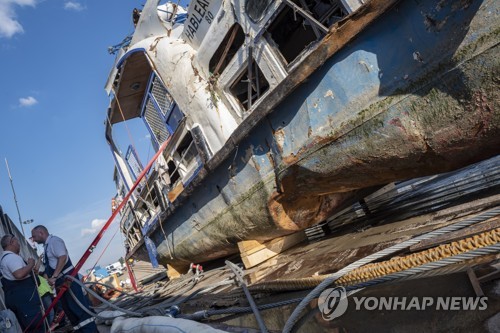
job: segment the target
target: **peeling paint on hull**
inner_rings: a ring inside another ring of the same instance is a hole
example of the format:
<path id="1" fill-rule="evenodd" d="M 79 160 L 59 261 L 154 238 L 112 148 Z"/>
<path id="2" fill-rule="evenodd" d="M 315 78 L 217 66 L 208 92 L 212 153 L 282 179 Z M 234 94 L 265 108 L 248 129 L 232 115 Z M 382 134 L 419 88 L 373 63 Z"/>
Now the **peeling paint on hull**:
<path id="1" fill-rule="evenodd" d="M 263 120 L 256 125 L 222 164 L 211 170 L 183 200 L 172 214 L 161 221 L 163 228 L 150 229 L 149 236 L 157 246 L 159 263 L 172 264 L 207 261 L 237 252 L 236 242 L 245 239 L 270 239 L 316 224 L 364 194 L 361 189 L 398 180 L 452 170 L 498 154 L 500 150 L 499 74 L 497 2 L 491 1 L 439 2 L 443 7 L 437 8 L 434 1 L 424 1 L 418 4 L 407 1 L 393 8 L 348 46 L 333 56 Z M 133 250 L 136 256 L 148 258 L 142 241 Z M 325 52 L 320 46 L 316 52 Z"/>

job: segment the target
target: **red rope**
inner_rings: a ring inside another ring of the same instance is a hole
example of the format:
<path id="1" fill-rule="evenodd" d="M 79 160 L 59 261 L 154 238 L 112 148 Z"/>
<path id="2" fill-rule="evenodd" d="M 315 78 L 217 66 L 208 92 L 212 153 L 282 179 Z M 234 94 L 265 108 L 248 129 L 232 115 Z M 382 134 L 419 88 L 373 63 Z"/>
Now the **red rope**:
<path id="1" fill-rule="evenodd" d="M 92 253 L 104 234 L 111 224 L 117 215 L 122 209 L 125 205 L 136 188 L 145 176 L 156 160 L 162 152 L 163 152 L 170 141 L 170 136 L 162 145 L 137 178 L 135 182 L 132 187 L 117 208 L 112 214 L 85 252 L 72 271 L 71 276 L 75 277 L 78 273 L 78 272 L 87 260 Z M 57 295 L 52 302 L 48 309 L 46 309 L 45 314 L 37 324 L 36 329 L 38 329 L 55 305 L 66 291 L 67 291 L 68 287 L 66 284 L 63 284 L 60 289 Z"/>

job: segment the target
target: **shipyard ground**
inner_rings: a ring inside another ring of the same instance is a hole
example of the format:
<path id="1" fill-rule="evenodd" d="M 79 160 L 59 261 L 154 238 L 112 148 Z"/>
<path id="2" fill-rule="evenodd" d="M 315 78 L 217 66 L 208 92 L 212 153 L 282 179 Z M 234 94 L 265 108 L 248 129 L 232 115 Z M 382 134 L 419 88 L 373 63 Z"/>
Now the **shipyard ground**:
<path id="1" fill-rule="evenodd" d="M 203 264 L 203 269 L 187 268 L 178 272 L 162 268 L 152 269 L 148 262 L 136 262 L 132 268 L 142 290 L 136 293 L 131 290 L 122 295 L 114 290 L 111 302 L 95 306 L 99 332 L 111 332 L 112 317 L 124 316 L 114 310 L 129 311 L 124 317 L 131 317 L 140 332 L 142 317 L 166 320 L 169 316 L 197 321 L 223 331 L 234 332 L 260 332 L 263 326 L 270 332 L 411 332 L 420 331 L 443 332 L 500 332 L 500 157 L 496 157 L 454 172 L 389 184 L 379 189 L 351 207 L 312 228 L 264 244 L 252 241 L 240 243 L 240 254 Z M 341 286 L 346 288 L 349 296 L 338 302 L 327 303 Z M 317 285 L 324 285 L 328 292 L 311 296 Z M 56 331 L 71 332 L 71 326 Z M 251 308 L 252 299 L 259 309 Z M 245 293 L 245 287 L 251 295 L 251 300 Z M 124 280 L 129 277 L 125 274 L 118 278 Z M 302 311 L 295 310 L 303 304 Z M 173 273 L 180 273 L 175 279 Z"/>
<path id="2" fill-rule="evenodd" d="M 330 321 L 324 320 L 318 308 L 317 299 L 310 302 L 294 329 L 299 332 L 364 332 L 368 331 L 395 332 L 431 331 L 436 332 L 500 332 L 500 282 L 499 278 L 500 256 L 498 252 L 476 258 L 456 272 L 441 271 L 438 275 L 384 283 L 369 287 L 355 294 L 357 298 L 365 297 L 386 298 L 390 297 L 407 298 L 469 297 L 487 297 L 487 307 L 481 310 L 446 310 L 429 307 L 425 309 L 396 310 L 358 309 L 350 296 L 347 311 L 339 317 Z M 500 195 L 493 194 L 476 200 L 471 200 L 429 213 L 398 221 L 382 222 L 372 225 L 358 221 L 314 241 L 306 241 L 256 266 L 245 271 L 245 277 L 256 303 L 259 305 L 304 298 L 312 288 L 305 285 L 301 287 L 300 282 L 308 278 L 331 273 L 367 255 L 422 234 L 477 216 L 500 206 Z M 185 299 L 180 306 L 183 317 L 201 310 L 228 310 L 226 314 L 209 316 L 201 321 L 215 327 L 230 332 L 258 332 L 259 327 L 254 315 L 249 313 L 231 315 L 231 309 L 250 306 L 240 287 L 231 285 Z M 196 275 L 191 271 L 177 279 L 158 281 L 143 286 L 144 300 L 149 299 L 142 307 L 158 308 L 172 300 L 177 301 L 197 291 L 233 277 L 232 271 L 223 265 L 217 268 L 216 262 L 212 267 L 206 267 L 202 278 L 193 282 Z M 269 332 L 281 332 L 297 303 L 259 311 Z M 500 226 L 500 216 L 495 216 L 478 224 L 477 229 L 461 232 L 462 238 L 487 230 L 498 230 Z M 414 252 L 451 241 L 445 236 L 438 239 L 436 243 L 414 248 Z M 109 332 L 110 327 L 101 323 L 100 332 Z M 412 252 L 412 247 L 395 255 L 402 256 Z M 126 297 L 114 304 L 127 306 Z M 230 261 L 237 263 L 240 258 L 232 257 Z M 289 284 L 294 279 L 297 284 Z M 135 308 L 128 302 L 130 308 Z"/>

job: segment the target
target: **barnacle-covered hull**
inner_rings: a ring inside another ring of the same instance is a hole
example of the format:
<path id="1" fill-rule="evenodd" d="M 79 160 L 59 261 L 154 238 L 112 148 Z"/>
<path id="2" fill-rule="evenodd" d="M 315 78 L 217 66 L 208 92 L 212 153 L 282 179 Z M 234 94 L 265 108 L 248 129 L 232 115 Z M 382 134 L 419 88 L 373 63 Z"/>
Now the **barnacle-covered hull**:
<path id="1" fill-rule="evenodd" d="M 372 0 L 364 7 L 333 26 L 330 31 L 280 83 L 276 85 L 241 123 L 221 148 L 208 159 L 168 206 L 141 229 L 144 237 L 132 246 L 129 255 L 148 260 L 153 256 L 162 264 L 178 265 L 191 262 L 203 262 L 229 255 L 237 251 L 237 242 L 241 240 L 267 240 L 303 229 L 318 223 L 361 198 L 378 186 L 394 181 L 452 170 L 498 154 L 500 150 L 500 138 L 498 33 L 499 29 L 498 4 L 494 1 L 404 1 L 396 3 Z M 159 48 L 152 59 L 162 54 Z"/>

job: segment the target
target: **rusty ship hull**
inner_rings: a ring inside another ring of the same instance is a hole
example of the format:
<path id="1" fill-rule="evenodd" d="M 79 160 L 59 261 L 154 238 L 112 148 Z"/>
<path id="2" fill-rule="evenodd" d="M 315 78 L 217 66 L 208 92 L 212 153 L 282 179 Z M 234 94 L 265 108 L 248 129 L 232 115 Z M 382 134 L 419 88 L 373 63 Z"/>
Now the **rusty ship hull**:
<path id="1" fill-rule="evenodd" d="M 326 35 L 282 81 L 260 101 L 219 150 L 207 159 L 169 204 L 141 228 L 142 238 L 130 247 L 129 256 L 176 266 L 194 262 L 204 262 L 237 253 L 237 242 L 243 240 L 267 240 L 307 228 L 320 222 L 381 186 L 390 182 L 453 170 L 496 155 L 500 152 L 500 138 L 498 33 L 500 25 L 497 1 L 379 1 L 373 0 L 331 27 Z M 155 50 L 151 58 L 161 57 L 161 50 Z"/>

